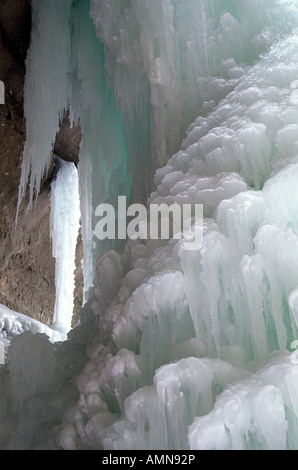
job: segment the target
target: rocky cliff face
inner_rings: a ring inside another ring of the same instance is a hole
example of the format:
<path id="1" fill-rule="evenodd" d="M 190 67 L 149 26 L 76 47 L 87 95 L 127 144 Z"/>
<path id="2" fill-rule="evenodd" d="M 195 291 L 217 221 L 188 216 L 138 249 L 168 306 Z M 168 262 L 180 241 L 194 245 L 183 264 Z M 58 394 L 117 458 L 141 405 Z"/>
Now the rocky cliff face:
<path id="1" fill-rule="evenodd" d="M 1 0 L 0 9 L 0 78 L 5 84 L 5 105 L 0 105 L 0 267 L 0 302 L 8 307 L 46 323 L 51 323 L 52 319 L 55 299 L 55 261 L 52 256 L 52 250 L 50 236 L 50 186 L 51 174 L 47 175 L 36 204 L 31 212 L 26 212 L 28 200 L 23 200 L 16 228 L 15 223 L 22 155 L 26 134 L 23 106 L 25 67 L 26 55 L 30 40 L 31 20 L 30 0 Z M 70 130 L 67 115 L 65 115 L 54 148 L 55 153 L 65 159 L 77 162 L 81 136 L 79 127 Z M 75 313 L 82 307 L 82 287 L 83 281 L 80 266 L 80 260 L 82 256 L 82 245 L 78 242 L 75 303 Z"/>

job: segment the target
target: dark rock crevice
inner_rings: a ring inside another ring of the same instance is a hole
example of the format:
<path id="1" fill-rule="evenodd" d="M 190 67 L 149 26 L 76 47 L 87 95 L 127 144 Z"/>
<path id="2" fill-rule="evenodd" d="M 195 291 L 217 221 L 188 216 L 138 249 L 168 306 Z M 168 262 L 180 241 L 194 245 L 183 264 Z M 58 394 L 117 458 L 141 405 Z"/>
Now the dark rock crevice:
<path id="1" fill-rule="evenodd" d="M 73 162 L 77 167 L 79 162 L 79 156 L 80 146 L 82 138 L 81 128 L 79 123 L 71 127 L 69 116 L 69 112 L 65 111 L 60 122 L 60 128 L 57 134 L 53 149 L 53 153 L 63 160 L 70 162 Z"/>
<path id="2" fill-rule="evenodd" d="M 0 9 L 0 24 L 1 38 L 3 43 L 14 59 L 16 63 L 24 66 L 26 56 L 30 41 L 31 25 L 31 5 L 29 0 L 1 0 Z"/>

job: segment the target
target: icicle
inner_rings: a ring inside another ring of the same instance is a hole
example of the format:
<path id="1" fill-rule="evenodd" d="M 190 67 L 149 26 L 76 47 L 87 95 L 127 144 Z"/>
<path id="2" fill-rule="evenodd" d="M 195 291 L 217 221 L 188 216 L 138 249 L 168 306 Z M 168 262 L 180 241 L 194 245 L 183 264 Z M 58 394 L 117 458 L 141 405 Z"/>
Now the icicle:
<path id="1" fill-rule="evenodd" d="M 56 272 L 55 276 L 56 284 L 56 296 L 53 328 L 67 334 L 72 325 L 73 306 L 74 298 L 74 282 L 75 258 L 77 242 L 80 225 L 80 209 L 79 190 L 78 173 L 74 164 L 66 162 L 56 157 L 57 172 L 56 177 L 51 186 L 51 232 L 53 256 L 56 260 Z"/>
<path id="2" fill-rule="evenodd" d="M 49 3 L 45 0 L 32 0 L 33 18 L 31 42 L 26 61 L 26 75 L 24 99 L 24 111 L 26 119 L 26 141 L 23 154 L 22 169 L 19 193 L 18 210 L 26 192 L 28 181 L 30 185 L 29 210 L 32 205 L 33 201 L 39 194 L 41 181 L 49 167 L 51 153 L 56 134 L 59 128 L 59 117 L 63 110 L 67 108 L 67 87 L 68 57 L 70 45 L 69 19 L 71 0 L 63 0 L 59 3 L 54 1 Z"/>

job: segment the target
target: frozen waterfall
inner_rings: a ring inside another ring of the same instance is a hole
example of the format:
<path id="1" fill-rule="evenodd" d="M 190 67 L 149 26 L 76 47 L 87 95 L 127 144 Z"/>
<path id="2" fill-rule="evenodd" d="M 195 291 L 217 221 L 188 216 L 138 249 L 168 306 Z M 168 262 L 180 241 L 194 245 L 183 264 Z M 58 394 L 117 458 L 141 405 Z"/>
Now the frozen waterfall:
<path id="1" fill-rule="evenodd" d="M 53 327 L 66 336 L 72 326 L 73 308 L 74 304 L 73 296 L 75 285 L 74 275 L 75 269 L 76 246 L 79 233 L 80 223 L 80 209 L 78 173 L 74 163 L 61 160 L 56 156 L 56 177 L 51 185 L 51 232 L 53 256 L 56 261 L 56 297 Z"/>
<path id="2" fill-rule="evenodd" d="M 30 48 L 28 52 L 25 97 L 27 139 L 24 151 L 19 196 L 20 204 L 29 183 L 31 205 L 38 196 L 41 180 L 48 167 L 61 113 L 69 109 L 72 124 L 81 123 L 82 137 L 78 170 L 64 196 L 67 173 L 58 172 L 62 186 L 56 190 L 52 213 L 52 233 L 60 229 L 60 261 L 73 273 L 74 249 L 67 254 L 61 241 L 74 245 L 67 235 L 77 233 L 80 215 L 84 252 L 83 265 L 86 303 L 81 312 L 77 326 L 70 331 L 66 341 L 49 340 L 47 330 L 35 329 L 28 323 L 5 339 L 10 343 L 6 365 L 0 365 L 0 445 L 2 449 L 197 450 L 289 450 L 298 449 L 298 371 L 294 345 L 298 337 L 298 110 L 297 98 L 298 62 L 298 3 L 293 0 L 32 0 L 33 24 Z M 116 207 L 118 196 L 124 196 L 132 203 L 204 205 L 204 245 L 197 251 L 186 250 L 186 238 L 165 240 L 98 240 L 95 235 L 96 207 L 103 202 Z M 58 316 L 70 326 L 70 309 L 63 301 L 72 302 L 73 285 L 65 289 L 63 273 L 56 276 L 57 292 L 63 292 Z M 19 320 L 0 312 L 1 330 Z M 64 229 L 55 218 L 56 208 L 63 220 L 68 220 Z"/>

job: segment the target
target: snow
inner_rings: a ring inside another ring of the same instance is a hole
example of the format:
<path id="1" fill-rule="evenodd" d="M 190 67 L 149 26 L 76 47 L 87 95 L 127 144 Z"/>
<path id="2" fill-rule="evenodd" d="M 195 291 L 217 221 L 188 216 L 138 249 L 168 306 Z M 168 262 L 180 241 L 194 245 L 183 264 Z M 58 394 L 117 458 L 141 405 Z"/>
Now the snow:
<path id="1" fill-rule="evenodd" d="M 6 362 L 3 357 L 7 359 L 7 352 L 12 338 L 25 332 L 29 331 L 35 334 L 38 333 L 47 335 L 52 342 L 61 341 L 63 340 L 63 334 L 53 328 L 49 325 L 46 325 L 34 319 L 20 313 L 14 311 L 1 304 L 0 305 L 0 356 L 2 363 Z"/>

